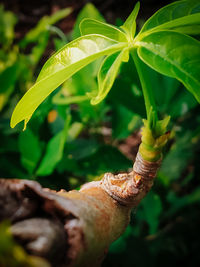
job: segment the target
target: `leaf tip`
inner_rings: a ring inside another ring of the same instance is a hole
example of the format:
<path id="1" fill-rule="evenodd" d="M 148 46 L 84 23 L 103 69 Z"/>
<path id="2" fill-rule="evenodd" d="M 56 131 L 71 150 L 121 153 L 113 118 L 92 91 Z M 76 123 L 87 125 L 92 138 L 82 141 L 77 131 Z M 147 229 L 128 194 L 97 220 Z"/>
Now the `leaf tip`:
<path id="1" fill-rule="evenodd" d="M 10 127 L 13 128 L 19 123 L 24 120 L 24 124 L 23 131 L 27 130 L 26 129 L 27 124 L 30 119 L 30 117 L 24 118 L 20 120 L 19 117 L 18 119 L 15 113 L 15 109 L 11 117 L 10 123 Z"/>
<path id="2" fill-rule="evenodd" d="M 10 127 L 13 128 L 17 125 L 15 124 L 17 123 L 13 122 L 13 117 L 12 115 L 10 122 Z"/>

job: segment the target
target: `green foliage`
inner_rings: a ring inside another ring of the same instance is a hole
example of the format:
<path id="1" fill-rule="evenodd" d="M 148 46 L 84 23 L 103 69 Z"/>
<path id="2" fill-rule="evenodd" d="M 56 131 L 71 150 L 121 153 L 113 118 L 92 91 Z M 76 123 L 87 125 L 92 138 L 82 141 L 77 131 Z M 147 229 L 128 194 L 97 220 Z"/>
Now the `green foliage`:
<path id="1" fill-rule="evenodd" d="M 171 131 L 170 140 L 164 151 L 162 166 L 158 174 L 153 190 L 132 214 L 132 220 L 124 235 L 112 245 L 103 266 L 171 266 L 175 267 L 186 262 L 192 266 L 199 262 L 199 212 L 200 190 L 199 181 L 200 169 L 199 165 L 200 139 L 200 110 L 197 102 L 193 96 L 185 87 L 193 77 L 199 78 L 195 72 L 198 68 L 198 48 L 193 49 L 193 44 L 199 42 L 183 34 L 198 33 L 198 25 L 190 25 L 176 26 L 176 30 L 169 28 L 158 28 L 156 21 L 163 27 L 167 23 L 171 23 L 193 14 L 198 18 L 199 14 L 198 3 L 191 1 L 183 1 L 170 4 L 175 7 L 169 18 L 168 11 L 159 16 L 159 20 L 155 19 L 154 26 L 133 37 L 142 46 L 130 47 L 131 55 L 136 52 L 137 58 L 130 56 L 128 61 L 127 44 L 129 39 L 127 30 L 106 24 L 102 16 L 92 4 L 87 4 L 79 15 L 72 33 L 66 36 L 66 40 L 81 37 L 78 26 L 83 18 L 90 18 L 82 21 L 81 30 L 84 25 L 85 34 L 92 34 L 94 24 L 99 28 L 98 37 L 117 48 L 120 39 L 120 49 L 111 52 L 112 46 L 107 48 L 110 54 L 101 57 L 78 71 L 55 90 L 35 111 L 24 133 L 20 126 L 10 129 L 9 120 L 14 107 L 23 94 L 31 87 L 41 67 L 40 57 L 50 53 L 47 45 L 53 47 L 50 37 L 54 42 L 57 56 L 62 45 L 69 47 L 72 43 L 64 43 L 65 38 L 52 31 L 52 24 L 42 29 L 30 43 L 21 41 L 17 43 L 14 33 L 14 23 L 10 26 L 13 33 L 5 43 L 1 43 L 0 54 L 0 143 L 0 167 L 1 177 L 9 178 L 13 177 L 36 180 L 44 186 L 54 189 L 73 189 L 88 181 L 100 179 L 103 173 L 108 172 L 131 171 L 132 161 L 140 143 L 139 130 L 146 111 L 136 61 L 138 60 L 147 89 L 151 88 L 151 96 L 155 103 L 155 109 L 152 105 L 152 100 L 149 101 L 149 119 L 146 126 L 155 127 L 157 135 L 165 133 L 167 120 L 155 120 L 155 110 L 161 118 L 171 117 L 169 124 Z M 162 64 L 156 73 L 156 61 L 150 61 L 145 49 L 145 43 L 148 47 L 151 39 L 153 49 L 156 43 L 167 58 L 172 58 L 169 69 L 165 68 L 166 63 L 161 57 Z M 178 59 L 192 75 L 185 81 L 185 76 L 173 67 L 174 62 Z M 167 44 L 157 37 L 161 35 L 166 39 L 165 32 L 177 40 L 176 36 L 181 36 L 182 44 L 177 47 L 177 42 L 168 40 Z M 196 53 L 195 62 L 188 69 L 185 61 Z M 100 30 L 105 26 L 111 36 L 102 37 Z M 102 101 L 97 105 L 91 105 L 90 101 L 98 96 Z M 38 84 L 48 74 L 46 66 L 43 73 L 35 84 Z M 183 42 L 189 46 L 192 42 L 192 48 L 184 50 Z M 56 76 L 61 71 L 52 64 Z M 7 232 L 4 227 L 0 234 L 2 239 Z M 198 95 L 196 85 L 190 89 Z M 187 2 L 191 7 L 191 11 L 185 9 Z M 143 57 L 148 61 L 151 67 L 145 65 Z M 1 32 L 5 31 L 4 27 L 0 24 Z M 116 68 L 111 68 L 117 59 Z M 138 5 L 132 17 L 136 16 Z M 79 41 L 87 38 L 84 34 Z M 30 100 L 38 104 L 35 98 Z M 92 41 L 92 48 L 97 44 Z M 127 29 L 132 24 L 126 24 Z M 166 70 L 166 76 L 161 75 Z M 126 34 L 127 42 L 123 39 Z M 132 33 L 135 26 L 133 22 Z M 60 60 L 66 61 L 66 57 Z"/>
<path id="2" fill-rule="evenodd" d="M 86 18 L 81 21 L 80 26 L 81 35 L 93 34 L 94 33 L 98 34 L 103 35 L 111 39 L 113 39 L 119 42 L 125 42 L 127 41 L 126 36 L 123 31 L 122 31 L 118 28 L 112 25 L 99 21 L 92 19 L 90 19 Z"/>
<path id="3" fill-rule="evenodd" d="M 65 46 L 47 61 L 40 73 L 40 74 L 34 86 L 30 89 L 28 91 L 22 100 L 18 104 L 13 114 L 11 121 L 11 127 L 13 127 L 18 123 L 23 120 L 25 120 L 24 130 L 27 124 L 38 105 L 42 103 L 47 96 L 68 78 L 82 68 L 101 56 L 108 54 L 110 50 L 117 51 L 121 49 L 122 45 L 118 44 L 110 39 L 102 36 L 96 35 L 91 35 L 93 36 L 81 37 L 70 43 Z"/>
<path id="4" fill-rule="evenodd" d="M 15 176 L 23 178 L 36 179 L 45 184 L 47 181 L 47 186 L 51 186 L 56 188 L 68 186 L 77 186 L 85 181 L 94 179 L 99 175 L 107 171 L 115 172 L 119 170 L 123 170 L 131 167 L 132 163 L 120 152 L 118 148 L 113 146 L 111 140 L 105 145 L 103 139 L 106 138 L 104 131 L 110 131 L 106 124 L 110 125 L 111 121 L 115 118 L 114 115 L 108 117 L 107 114 L 115 106 L 118 113 L 118 104 L 109 105 L 103 102 L 97 106 L 91 106 L 90 102 L 90 98 L 86 93 L 98 94 L 98 89 L 96 77 L 100 65 L 104 64 L 99 60 L 83 68 L 70 79 L 65 82 L 62 87 L 45 101 L 40 106 L 35 112 L 29 126 L 25 132 L 20 132 L 18 127 L 14 130 L 10 130 L 8 126 L 8 117 L 12 108 L 22 91 L 32 82 L 33 76 L 33 72 L 37 67 L 36 61 L 28 60 L 33 58 L 33 48 L 30 55 L 19 54 L 20 59 L 23 58 L 20 63 L 21 72 L 19 72 L 19 68 L 16 64 L 9 70 L 7 75 L 13 71 L 12 79 L 2 81 L 4 93 L 9 93 L 9 86 L 18 91 L 12 91 L 9 98 L 14 100 L 13 105 L 4 104 L 2 111 L 1 127 L 3 136 L 2 141 L 6 138 L 7 140 L 2 148 L 0 153 L 7 153 L 0 163 L 2 172 L 2 176 L 9 177 Z M 48 41 L 50 30 L 49 26 L 41 27 L 37 25 L 44 25 L 39 22 L 36 26 L 36 30 L 32 30 L 28 33 L 29 39 L 25 35 L 24 42 L 20 40 L 20 46 L 27 45 L 29 40 L 35 43 L 35 50 L 44 51 L 40 49 L 40 37 Z M 123 121 L 123 134 L 119 122 L 113 132 L 113 135 L 128 136 L 132 130 L 138 127 L 140 119 L 133 112 L 125 108 L 124 115 L 128 114 L 129 118 L 135 117 L 131 125 L 129 120 Z M 103 49 L 108 44 L 113 44 L 115 47 L 116 41 L 106 37 L 96 36 L 95 42 L 90 38 L 81 37 L 80 40 L 84 40 L 82 48 L 84 53 L 92 53 L 91 48 L 96 49 L 97 43 Z M 59 181 L 51 180 L 55 173 L 67 176 L 66 181 L 59 184 Z M 31 65 L 30 76 L 23 76 L 25 66 L 25 62 L 29 64 L 26 68 Z M 92 5 L 89 5 L 89 9 L 95 10 L 94 19 L 102 17 Z M 43 80 L 42 76 L 48 71 L 48 64 L 40 75 L 37 81 Z M 86 7 L 81 13 L 83 17 L 87 16 Z M 78 107 L 73 108 L 72 104 L 78 105 Z M 22 90 L 19 86 L 18 83 L 23 85 Z M 55 73 L 58 74 L 55 63 Z M 34 38 L 30 38 L 32 31 Z M 107 138 L 111 139 L 111 132 Z M 16 76 L 13 72 L 18 70 Z M 88 135 L 92 137 L 88 141 Z M 61 53 L 66 54 L 63 51 L 61 48 Z M 88 63 L 88 58 L 86 55 L 86 60 Z M 13 156 L 13 161 L 9 158 Z M 77 31 L 75 27 L 73 32 Z M 38 32 L 38 38 L 35 37 Z M 68 49 L 68 43 L 65 48 Z M 48 91 L 47 83 L 46 87 Z"/>
<path id="5" fill-rule="evenodd" d="M 56 164 L 62 159 L 63 155 L 64 147 L 69 130 L 70 120 L 71 122 L 71 117 L 69 114 L 68 117 L 66 119 L 65 124 L 63 130 L 62 130 L 53 137 L 51 139 L 48 143 L 47 146 L 45 155 L 37 171 L 37 175 L 44 176 L 51 174 L 55 168 Z"/>
<path id="6" fill-rule="evenodd" d="M 168 31 L 158 31 L 150 34 L 143 38 L 139 46 L 138 53 L 140 57 L 144 62 L 157 71 L 163 74 L 177 79 L 182 82 L 187 89 L 194 95 L 200 103 L 200 93 L 199 89 L 200 83 L 199 71 L 200 55 L 200 42 L 188 36 L 182 35 L 184 34 Z"/>
<path id="7" fill-rule="evenodd" d="M 82 35 L 81 34 L 79 27 L 79 26 L 82 20 L 86 18 L 91 18 L 99 21 L 104 22 L 105 20 L 98 10 L 97 10 L 93 4 L 89 3 L 85 5 L 78 15 L 76 20 L 72 34 L 72 38 L 74 39 Z"/>
<path id="8" fill-rule="evenodd" d="M 138 52 L 133 52 L 133 56 L 139 75 L 144 95 L 147 114 L 147 119 L 149 120 L 150 109 L 153 108 L 155 122 L 158 120 L 151 88 L 146 85 L 147 82 L 142 71 L 137 54 L 139 55 L 140 59 L 155 70 L 163 74 L 177 79 L 182 82 L 187 89 L 200 101 L 199 84 L 198 65 L 200 54 L 200 47 L 199 42 L 188 36 L 181 33 L 175 32 L 177 27 L 191 26 L 199 23 L 200 18 L 199 5 L 196 1 L 192 1 L 192 6 L 189 5 L 189 1 L 184 0 L 170 5 L 159 11 L 151 18 L 147 22 L 141 32 L 134 38 L 136 26 L 136 19 L 139 9 L 139 3 L 137 3 L 132 13 L 121 27 L 124 33 L 116 27 L 94 19 L 89 18 L 85 18 L 80 25 L 80 29 L 83 36 L 64 46 L 45 63 L 34 86 L 29 90 L 18 104 L 12 115 L 11 122 L 11 127 L 13 127 L 19 122 L 23 120 L 25 121 L 24 129 L 36 108 L 43 102 L 45 98 L 61 84 L 82 68 L 103 55 L 109 55 L 102 64 L 99 71 L 98 77 L 99 91 L 97 96 L 91 100 L 91 104 L 97 104 L 105 98 L 112 86 L 117 75 L 121 61 L 128 61 L 128 55 L 130 50 L 135 50 Z M 167 11 L 167 17 L 161 18 Z M 81 15 L 82 18 L 87 16 L 87 11 L 85 15 Z M 113 55 L 114 53 L 120 51 L 121 53 Z M 173 29 L 173 31 L 168 31 L 165 29 Z M 186 49 L 190 53 L 185 53 Z M 156 129 L 152 128 L 153 132 Z"/>
<path id="9" fill-rule="evenodd" d="M 144 25 L 141 31 L 141 33 L 143 32 L 159 30 L 164 29 L 171 29 L 180 32 L 188 34 L 199 34 L 199 29 L 198 25 L 200 21 L 200 5 L 199 0 L 181 0 L 183 1 L 178 1 L 171 4 L 167 6 L 162 8 L 153 15 Z"/>
<path id="10" fill-rule="evenodd" d="M 130 40 L 132 41 L 135 34 L 136 28 L 136 19 L 139 11 L 140 5 L 140 4 L 138 1 L 133 10 L 125 22 L 121 27 L 126 33 L 128 35 L 129 39 Z"/>
<path id="11" fill-rule="evenodd" d="M 12 43 L 14 38 L 14 27 L 17 21 L 17 20 L 16 16 L 12 13 L 8 11 L 4 11 L 4 8 L 1 4 L 0 6 L 0 42 L 4 47 L 5 48 L 9 47 Z"/>
<path id="12" fill-rule="evenodd" d="M 21 155 L 21 162 L 24 167 L 25 168 L 26 168 L 29 173 L 33 173 L 40 159 L 42 152 L 41 146 L 38 139 L 37 140 L 37 136 L 34 135 L 30 129 L 27 129 L 27 131 L 20 133 L 19 138 L 19 151 Z"/>
<path id="13" fill-rule="evenodd" d="M 64 18 L 69 15 L 72 11 L 70 8 L 66 8 L 57 12 L 51 16 L 46 16 L 41 19 L 36 26 L 36 27 L 28 32 L 25 37 L 21 42 L 20 45 L 23 46 L 27 45 L 28 43 L 37 42 L 38 42 L 38 37 L 39 37 L 52 28 L 49 27 L 54 24 L 58 21 Z"/>
<path id="14" fill-rule="evenodd" d="M 98 95 L 95 97 L 91 99 L 91 104 L 95 105 L 102 101 L 106 96 L 110 90 L 118 73 L 120 66 L 121 62 L 124 60 L 129 61 L 126 59 L 127 53 L 127 49 L 125 49 L 120 52 L 115 53 L 106 57 L 102 63 L 99 70 L 98 75 Z"/>

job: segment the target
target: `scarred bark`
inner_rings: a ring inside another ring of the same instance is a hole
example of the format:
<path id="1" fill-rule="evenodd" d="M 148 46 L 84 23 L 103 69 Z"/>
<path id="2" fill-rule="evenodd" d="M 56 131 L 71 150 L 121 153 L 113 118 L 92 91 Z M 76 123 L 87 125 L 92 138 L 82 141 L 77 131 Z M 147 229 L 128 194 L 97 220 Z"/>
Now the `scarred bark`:
<path id="1" fill-rule="evenodd" d="M 105 174 L 102 180 L 97 182 L 93 182 L 83 185 L 80 191 L 73 191 L 67 192 L 63 190 L 57 192 L 42 188 L 37 182 L 25 180 L 12 180 L 0 179 L 0 220 L 9 219 L 12 224 L 11 230 L 14 237 L 26 250 L 30 254 L 45 258 L 50 262 L 52 266 L 99 266 L 101 263 L 111 243 L 121 236 L 129 222 L 130 214 L 132 208 L 137 206 L 140 201 L 150 189 L 153 183 L 158 168 L 160 164 L 160 160 L 156 162 L 150 162 L 143 160 L 139 152 L 134 165 L 133 172 L 114 175 L 109 173 Z"/>

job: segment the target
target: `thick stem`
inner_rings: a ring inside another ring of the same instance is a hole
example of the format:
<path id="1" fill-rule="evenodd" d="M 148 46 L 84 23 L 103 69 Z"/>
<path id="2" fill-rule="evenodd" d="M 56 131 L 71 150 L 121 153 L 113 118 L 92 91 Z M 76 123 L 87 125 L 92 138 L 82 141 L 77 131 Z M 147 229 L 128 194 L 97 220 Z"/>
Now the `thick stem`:
<path id="1" fill-rule="evenodd" d="M 131 208 L 121 205 L 107 194 L 99 185 L 99 182 L 86 184 L 80 191 L 73 191 L 67 192 L 63 190 L 57 193 L 43 188 L 36 182 L 25 180 L 18 180 L 0 179 L 0 222 L 6 219 L 12 222 L 11 232 L 16 239 L 23 246 L 28 253 L 45 258 L 51 263 L 51 266 L 59 267 L 68 266 L 84 266 L 86 267 L 99 266 L 107 252 L 109 245 L 119 237 L 124 231 L 129 222 Z M 38 267 L 43 265 L 33 265 Z M 25 266 L 34 266 L 30 264 Z"/>
<path id="2" fill-rule="evenodd" d="M 101 263 L 111 243 L 121 236 L 129 222 L 130 214 L 132 208 L 137 206 L 151 188 L 158 169 L 161 163 L 161 157 L 157 160 L 151 161 L 145 160 L 141 153 L 138 152 L 133 168 L 133 172 L 114 175 L 111 173 L 106 173 L 101 181 L 93 182 L 83 185 L 80 191 L 73 191 L 67 192 L 63 190 L 59 192 L 52 191 L 48 189 L 43 189 L 37 182 L 25 180 L 18 180 L 0 179 L 0 221 L 7 219 L 11 221 L 12 225 L 11 230 L 13 235 L 29 254 L 47 259 L 52 265 L 57 267 L 66 266 L 100 266 Z M 155 140 L 155 144 L 161 145 L 162 136 Z"/>
<path id="3" fill-rule="evenodd" d="M 117 201 L 122 205 L 130 207 L 136 207 L 149 191 L 151 188 L 158 169 L 161 163 L 161 159 L 155 162 L 151 162 L 144 160 L 140 153 L 138 152 L 133 168 L 133 172 L 127 173 L 123 173 L 116 175 L 111 174 L 113 173 L 106 173 L 101 181 L 100 185 L 111 197 Z"/>
<path id="4" fill-rule="evenodd" d="M 11 230 L 13 235 L 29 254 L 43 258 L 49 261 L 52 266 L 60 267 L 67 266 L 99 266 L 103 259 L 110 244 L 122 235 L 129 222 L 130 214 L 132 208 L 137 206 L 151 188 L 162 159 L 162 149 L 168 138 L 167 133 L 156 138 L 154 138 L 146 122 L 142 132 L 142 142 L 131 173 L 123 173 L 116 175 L 110 173 L 106 173 L 101 181 L 93 182 L 83 185 L 80 191 L 73 191 L 67 192 L 63 190 L 59 192 L 52 191 L 48 189 L 43 189 L 37 182 L 25 180 L 18 180 L 0 179 L 0 221 L 8 219 L 12 224 Z M 26 265 L 24 266 L 42 266 L 40 265 Z"/>

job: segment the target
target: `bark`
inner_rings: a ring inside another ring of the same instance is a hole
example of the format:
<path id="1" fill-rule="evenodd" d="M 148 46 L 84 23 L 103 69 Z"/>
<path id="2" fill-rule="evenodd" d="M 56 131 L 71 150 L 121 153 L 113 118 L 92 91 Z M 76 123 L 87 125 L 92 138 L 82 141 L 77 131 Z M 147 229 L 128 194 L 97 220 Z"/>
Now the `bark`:
<path id="1" fill-rule="evenodd" d="M 150 189 L 161 161 L 153 162 L 144 161 L 139 153 L 138 154 L 134 165 L 133 172 L 114 175 L 110 173 L 105 174 L 102 180 L 98 182 L 92 182 L 84 185 L 80 191 L 72 191 L 68 192 L 64 191 L 57 192 L 42 188 L 37 182 L 28 180 L 6 179 L 0 179 L 0 221 L 8 219 L 12 222 L 11 230 L 14 237 L 17 242 L 22 245 L 29 254 L 38 256 L 47 259 L 51 266 L 99 266 L 107 252 L 110 244 L 121 236 L 129 222 L 130 214 L 132 208 L 137 206 L 140 201 Z"/>

